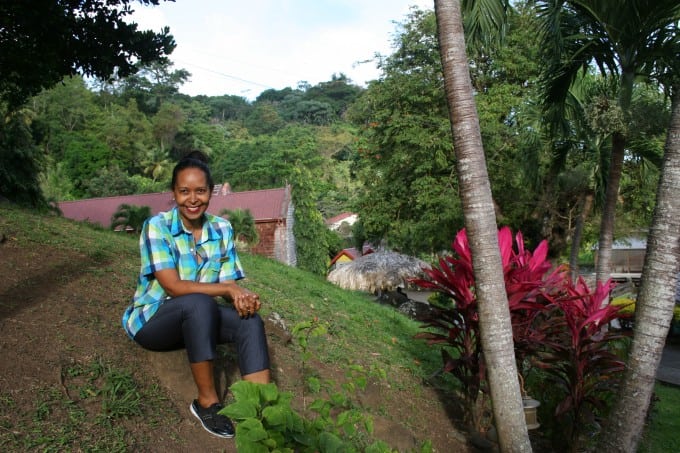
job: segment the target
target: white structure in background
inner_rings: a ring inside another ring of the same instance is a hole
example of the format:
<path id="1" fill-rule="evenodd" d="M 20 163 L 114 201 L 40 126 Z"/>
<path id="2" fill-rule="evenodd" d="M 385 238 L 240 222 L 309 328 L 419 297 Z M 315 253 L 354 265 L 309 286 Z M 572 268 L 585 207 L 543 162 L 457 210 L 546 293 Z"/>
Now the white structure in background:
<path id="1" fill-rule="evenodd" d="M 350 212 L 346 212 L 325 220 L 326 225 L 330 230 L 337 231 L 341 228 L 342 224 L 345 223 L 351 227 L 358 219 L 358 215 Z"/>

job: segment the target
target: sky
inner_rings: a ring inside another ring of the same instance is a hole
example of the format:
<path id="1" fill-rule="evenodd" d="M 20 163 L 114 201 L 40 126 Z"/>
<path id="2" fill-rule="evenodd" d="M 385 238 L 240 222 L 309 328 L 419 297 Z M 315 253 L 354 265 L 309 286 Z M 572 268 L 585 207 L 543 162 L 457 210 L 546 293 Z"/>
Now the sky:
<path id="1" fill-rule="evenodd" d="M 235 95 L 253 100 L 265 89 L 297 88 L 299 82 L 304 81 L 312 85 L 331 80 L 333 74 L 343 73 L 355 84 L 365 86 L 368 81 L 377 79 L 380 74 L 374 62 L 360 63 L 372 59 L 376 53 L 387 55 L 392 53 L 392 39 L 397 29 L 397 24 L 404 21 L 412 5 L 424 9 L 433 9 L 433 0 L 177 0 L 173 2 L 162 2 L 158 7 L 146 7 L 138 3 L 132 4 L 135 11 L 129 20 L 139 23 L 141 29 L 158 31 L 167 24 L 178 46 L 170 56 L 175 69 L 184 68 L 192 74 L 191 79 L 180 88 L 180 92 L 193 96 L 202 94 L 210 96 Z"/>

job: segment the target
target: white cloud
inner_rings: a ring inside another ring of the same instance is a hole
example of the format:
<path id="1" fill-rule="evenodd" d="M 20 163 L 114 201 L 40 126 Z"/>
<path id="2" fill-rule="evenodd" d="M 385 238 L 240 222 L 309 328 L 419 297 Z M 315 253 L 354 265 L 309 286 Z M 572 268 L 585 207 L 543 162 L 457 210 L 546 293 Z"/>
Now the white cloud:
<path id="1" fill-rule="evenodd" d="M 176 40 L 178 46 L 170 57 L 177 68 L 184 68 L 193 74 L 190 81 L 180 91 L 192 95 L 238 95 L 253 99 L 264 89 L 275 88 L 296 87 L 299 81 L 306 81 L 313 85 L 330 79 L 333 74 L 342 72 L 359 85 L 380 76 L 374 63 L 357 64 L 357 62 L 372 58 L 375 53 L 390 54 L 391 38 L 396 29 L 394 22 L 403 22 L 411 4 L 424 9 L 431 9 L 434 2 L 422 0 L 286 0 L 253 0 L 249 2 L 226 0 L 178 0 L 174 3 L 167 2 L 158 7 L 145 7 L 138 5 L 132 19 L 140 24 L 140 28 L 157 31 L 167 24 Z"/>

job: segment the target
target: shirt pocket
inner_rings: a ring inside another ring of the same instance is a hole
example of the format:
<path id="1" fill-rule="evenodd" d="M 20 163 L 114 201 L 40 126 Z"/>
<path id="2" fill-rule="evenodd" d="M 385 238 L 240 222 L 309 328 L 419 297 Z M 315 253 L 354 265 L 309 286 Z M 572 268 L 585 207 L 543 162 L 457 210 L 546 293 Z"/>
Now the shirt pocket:
<path id="1" fill-rule="evenodd" d="M 212 283 L 219 282 L 219 277 L 222 265 L 222 263 L 218 260 L 208 260 L 203 263 L 200 274 L 201 274 L 200 281 L 203 282 Z"/>

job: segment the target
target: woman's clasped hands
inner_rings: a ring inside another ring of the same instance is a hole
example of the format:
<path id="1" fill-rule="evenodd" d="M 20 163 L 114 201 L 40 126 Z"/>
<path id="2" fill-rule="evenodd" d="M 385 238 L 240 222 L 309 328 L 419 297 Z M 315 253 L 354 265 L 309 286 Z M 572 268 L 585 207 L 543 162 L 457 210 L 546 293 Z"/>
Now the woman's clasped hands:
<path id="1" fill-rule="evenodd" d="M 231 294 L 229 296 L 235 309 L 241 318 L 246 318 L 256 313 L 260 310 L 261 306 L 259 295 L 248 290 L 237 286 L 231 290 Z"/>

